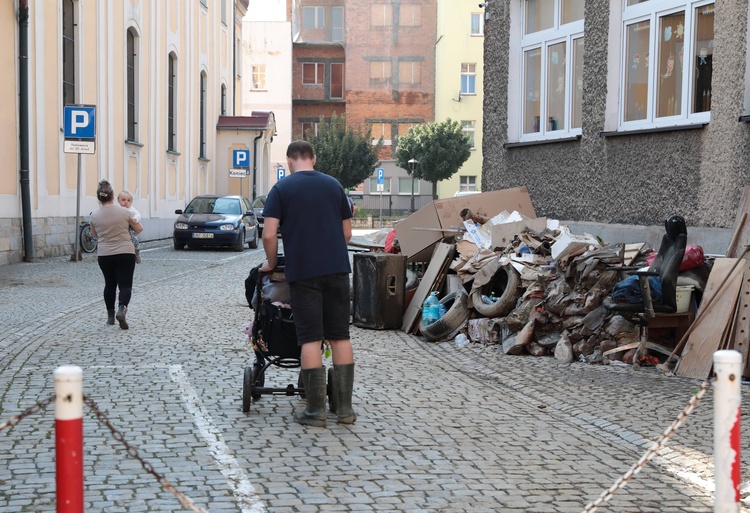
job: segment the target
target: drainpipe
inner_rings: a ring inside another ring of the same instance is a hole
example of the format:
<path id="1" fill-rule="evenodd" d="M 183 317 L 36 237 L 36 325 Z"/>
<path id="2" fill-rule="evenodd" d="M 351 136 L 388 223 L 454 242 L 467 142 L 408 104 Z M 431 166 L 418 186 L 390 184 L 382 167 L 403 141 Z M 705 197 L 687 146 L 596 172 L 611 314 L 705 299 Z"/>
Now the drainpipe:
<path id="1" fill-rule="evenodd" d="M 22 208 L 22 222 L 24 255 L 23 260 L 32 263 L 34 255 L 30 191 L 29 150 L 28 65 L 29 60 L 28 51 L 28 23 L 29 15 L 28 0 L 21 0 L 18 13 L 19 27 L 19 136 L 20 158 L 20 177 Z"/>
<path id="2" fill-rule="evenodd" d="M 257 153 L 257 142 L 263 135 L 265 129 L 261 129 L 259 135 L 253 139 L 253 183 L 252 198 L 253 202 L 256 198 L 257 188 Z"/>

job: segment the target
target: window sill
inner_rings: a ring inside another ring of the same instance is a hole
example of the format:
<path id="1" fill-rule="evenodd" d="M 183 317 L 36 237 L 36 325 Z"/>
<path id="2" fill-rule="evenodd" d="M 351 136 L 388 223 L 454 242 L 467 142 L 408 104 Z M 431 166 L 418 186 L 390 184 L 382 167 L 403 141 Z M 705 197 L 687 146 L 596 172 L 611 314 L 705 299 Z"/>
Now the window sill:
<path id="1" fill-rule="evenodd" d="M 750 115 L 743 115 L 738 118 L 739 123 L 740 122 L 747 123 L 750 123 Z"/>
<path id="2" fill-rule="evenodd" d="M 136 141 L 126 139 L 124 142 L 126 143 L 124 144 L 140 147 L 144 147 L 144 144 L 140 143 Z"/>
<path id="3" fill-rule="evenodd" d="M 258 92 L 266 92 L 269 90 L 265 89 L 251 89 L 250 91 L 251 93 Z"/>
<path id="4" fill-rule="evenodd" d="M 604 138 L 643 134 L 647 134 L 678 131 L 701 129 L 708 125 L 708 123 L 697 123 L 693 124 L 679 125 L 672 126 L 648 128 L 644 129 L 626 130 L 604 132 L 600 132 L 599 135 Z"/>
<path id="5" fill-rule="evenodd" d="M 462 92 L 460 93 L 462 97 L 465 96 L 477 96 L 477 93 L 475 92 L 470 93 L 468 92 Z"/>
<path id="6" fill-rule="evenodd" d="M 554 139 L 543 139 L 531 141 L 518 142 L 512 143 L 506 143 L 502 146 L 507 149 L 521 147 L 556 143 L 565 142 L 569 142 L 578 141 L 581 139 L 581 135 L 576 135 L 576 136 L 556 138 Z"/>
<path id="7" fill-rule="evenodd" d="M 181 153 L 175 150 L 167 150 L 166 152 L 168 155 L 181 156 Z"/>
<path id="8" fill-rule="evenodd" d="M 470 37 L 484 37 L 484 34 L 470 34 Z"/>
<path id="9" fill-rule="evenodd" d="M 206 157 L 202 156 L 199 156 L 198 159 L 199 162 L 205 162 L 207 163 L 212 161 Z"/>

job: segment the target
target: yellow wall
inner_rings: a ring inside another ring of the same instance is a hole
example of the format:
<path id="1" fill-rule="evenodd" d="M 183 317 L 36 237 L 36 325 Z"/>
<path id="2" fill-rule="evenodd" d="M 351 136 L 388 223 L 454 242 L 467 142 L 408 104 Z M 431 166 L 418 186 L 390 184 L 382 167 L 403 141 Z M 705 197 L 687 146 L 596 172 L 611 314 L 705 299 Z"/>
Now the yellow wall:
<path id="1" fill-rule="evenodd" d="M 18 172 L 20 167 L 19 157 L 17 124 L 18 116 L 18 104 L 14 101 L 9 101 L 10 98 L 17 98 L 18 92 L 18 73 L 1 73 L 0 78 L 0 91 L 4 92 L 3 98 L 9 99 L 0 103 L 0 121 L 3 135 L 0 139 L 0 152 L 3 156 L 3 164 L 0 168 L 0 195 L 9 195 L 15 198 L 19 191 L 19 176 Z M 17 70 L 18 63 L 17 54 L 6 49 L 17 47 L 18 33 L 18 25 L 16 21 L 15 2 L 1 2 L 0 7 L 0 46 L 7 51 L 0 52 L 0 69 L 7 70 Z"/>
<path id="2" fill-rule="evenodd" d="M 462 0 L 438 0 L 438 41 L 436 45 L 436 76 L 435 117 L 436 121 L 444 121 L 449 118 L 456 121 L 475 120 L 475 148 L 466 162 L 452 178 L 438 183 L 438 194 L 441 198 L 453 196 L 459 189 L 459 175 L 476 175 L 477 190 L 481 190 L 482 150 L 483 68 L 483 54 L 484 36 L 471 36 L 471 13 L 481 13 L 483 9 L 478 8 L 478 2 Z M 461 63 L 476 63 L 476 96 L 461 96 L 461 102 L 457 101 L 461 83 Z"/>

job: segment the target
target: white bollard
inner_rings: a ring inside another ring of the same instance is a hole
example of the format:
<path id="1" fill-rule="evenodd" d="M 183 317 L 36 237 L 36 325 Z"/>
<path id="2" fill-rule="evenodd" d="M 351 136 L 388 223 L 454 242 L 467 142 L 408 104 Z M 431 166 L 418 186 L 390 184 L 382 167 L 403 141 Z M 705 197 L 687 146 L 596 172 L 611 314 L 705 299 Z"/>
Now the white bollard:
<path id="1" fill-rule="evenodd" d="M 721 350 L 714 353 L 713 357 L 715 377 L 714 390 L 714 434 L 715 496 L 714 513 L 738 513 L 740 509 L 740 464 L 740 423 L 742 356 L 737 350 Z"/>

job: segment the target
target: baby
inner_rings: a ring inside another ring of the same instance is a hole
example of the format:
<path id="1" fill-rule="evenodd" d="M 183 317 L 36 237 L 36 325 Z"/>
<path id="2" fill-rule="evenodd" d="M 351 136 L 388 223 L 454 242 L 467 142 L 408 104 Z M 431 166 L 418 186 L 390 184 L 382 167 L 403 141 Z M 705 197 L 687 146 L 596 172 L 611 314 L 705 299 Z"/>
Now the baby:
<path id="1" fill-rule="evenodd" d="M 141 215 L 138 210 L 132 207 L 133 199 L 132 194 L 126 190 L 122 190 L 117 197 L 118 203 L 123 207 L 129 210 L 134 219 L 139 222 L 141 221 Z M 132 227 L 129 227 L 130 236 L 135 248 L 135 253 L 136 263 L 141 263 L 140 251 L 139 246 L 139 241 Z"/>

